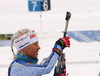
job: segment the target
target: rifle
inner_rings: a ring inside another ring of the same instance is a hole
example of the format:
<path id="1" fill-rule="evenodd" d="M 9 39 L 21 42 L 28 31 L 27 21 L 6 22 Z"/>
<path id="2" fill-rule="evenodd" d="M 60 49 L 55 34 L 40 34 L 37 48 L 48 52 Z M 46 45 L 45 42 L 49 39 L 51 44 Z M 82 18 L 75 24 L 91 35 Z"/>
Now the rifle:
<path id="1" fill-rule="evenodd" d="M 54 75 L 53 76 L 68 76 L 68 74 L 66 75 L 66 62 L 65 53 L 63 53 L 63 49 L 61 52 L 61 56 L 59 57 L 57 66 L 55 66 L 54 73 Z M 66 19 L 65 17 L 66 23 L 64 32 L 64 36 L 62 37 L 66 37 L 68 26 L 69 20 L 71 16 L 71 13 L 69 12 L 66 13 Z"/>

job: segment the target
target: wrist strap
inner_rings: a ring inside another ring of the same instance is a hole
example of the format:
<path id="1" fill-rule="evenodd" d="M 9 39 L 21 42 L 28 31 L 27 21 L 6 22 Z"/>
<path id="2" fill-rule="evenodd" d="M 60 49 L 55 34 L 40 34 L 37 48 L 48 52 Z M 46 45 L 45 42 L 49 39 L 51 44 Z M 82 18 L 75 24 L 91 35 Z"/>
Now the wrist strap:
<path id="1" fill-rule="evenodd" d="M 60 56 L 61 54 L 61 47 L 57 44 L 55 44 L 53 50 L 55 52 Z"/>
<path id="2" fill-rule="evenodd" d="M 56 48 L 60 50 L 61 50 L 61 46 L 60 46 L 57 44 L 55 44 L 53 49 Z"/>
<path id="3" fill-rule="evenodd" d="M 60 56 L 61 55 L 61 51 L 59 49 L 55 48 L 52 50 L 55 52 Z"/>

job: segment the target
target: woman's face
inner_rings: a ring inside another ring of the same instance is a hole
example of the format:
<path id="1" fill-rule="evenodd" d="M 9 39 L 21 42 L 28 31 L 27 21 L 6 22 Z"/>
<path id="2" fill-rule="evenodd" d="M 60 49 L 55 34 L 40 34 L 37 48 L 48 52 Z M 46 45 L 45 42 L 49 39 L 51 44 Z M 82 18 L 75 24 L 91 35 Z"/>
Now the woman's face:
<path id="1" fill-rule="evenodd" d="M 25 55 L 31 58 L 37 58 L 38 57 L 38 53 L 40 48 L 38 44 L 38 40 L 37 42 L 35 42 L 31 44 L 25 48 L 24 55 Z"/>

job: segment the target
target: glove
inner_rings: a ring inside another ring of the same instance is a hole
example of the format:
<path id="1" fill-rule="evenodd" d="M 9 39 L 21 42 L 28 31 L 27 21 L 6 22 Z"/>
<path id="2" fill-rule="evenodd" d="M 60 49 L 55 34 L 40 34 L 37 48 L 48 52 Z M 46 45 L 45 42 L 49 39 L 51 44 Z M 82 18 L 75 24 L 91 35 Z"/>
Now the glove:
<path id="1" fill-rule="evenodd" d="M 53 50 L 54 51 L 56 52 L 60 55 L 61 50 L 65 48 L 66 47 L 70 47 L 70 40 L 68 40 L 72 37 L 68 36 L 67 37 L 58 39 L 55 44 Z"/>
<path id="2" fill-rule="evenodd" d="M 60 38 L 57 42 L 56 40 L 56 44 L 57 44 L 63 49 L 66 47 L 70 47 L 70 39 L 69 41 L 70 37 L 71 36 L 68 36 L 64 38 Z"/>

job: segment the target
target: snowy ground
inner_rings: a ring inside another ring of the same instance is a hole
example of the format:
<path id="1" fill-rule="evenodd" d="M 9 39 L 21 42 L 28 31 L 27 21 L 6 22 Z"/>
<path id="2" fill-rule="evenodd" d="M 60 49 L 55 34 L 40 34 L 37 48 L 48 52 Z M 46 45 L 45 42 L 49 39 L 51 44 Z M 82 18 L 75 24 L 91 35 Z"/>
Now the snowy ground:
<path id="1" fill-rule="evenodd" d="M 33 29 L 36 31 L 39 38 L 39 43 L 41 47 L 41 49 L 39 55 L 40 63 L 43 58 L 48 57 L 56 40 L 64 35 L 63 34 L 61 31 L 63 31 L 65 26 L 65 17 L 66 11 L 70 11 L 72 14 L 72 16 L 69 23 L 68 31 L 76 31 L 95 30 L 100 30 L 100 7 L 100 0 L 59 0 L 51 0 L 51 10 L 46 12 L 30 12 L 28 11 L 27 0 L 0 0 L 0 33 L 13 33 L 17 31 L 18 29 L 25 28 Z M 98 76 L 98 74 L 100 70 L 100 54 L 99 56 L 100 50 L 100 42 L 98 42 L 94 41 L 89 43 L 83 42 L 79 42 L 75 40 L 72 37 L 71 42 L 71 46 L 70 48 L 66 48 L 64 51 L 66 54 L 67 64 L 66 62 L 67 67 L 67 71 L 69 74 L 69 76 Z M 13 59 L 12 53 L 10 47 L 10 41 L 7 42 L 9 45 L 9 46 L 0 47 L 0 61 L 1 59 L 0 66 L 0 76 L 7 76 L 8 67 L 11 62 Z M 53 76 L 53 72 L 55 70 L 52 70 L 52 72 L 49 74 L 43 76 Z M 40 16 L 40 15 L 42 15 L 41 19 Z M 45 52 L 45 57 L 44 55 Z"/>

